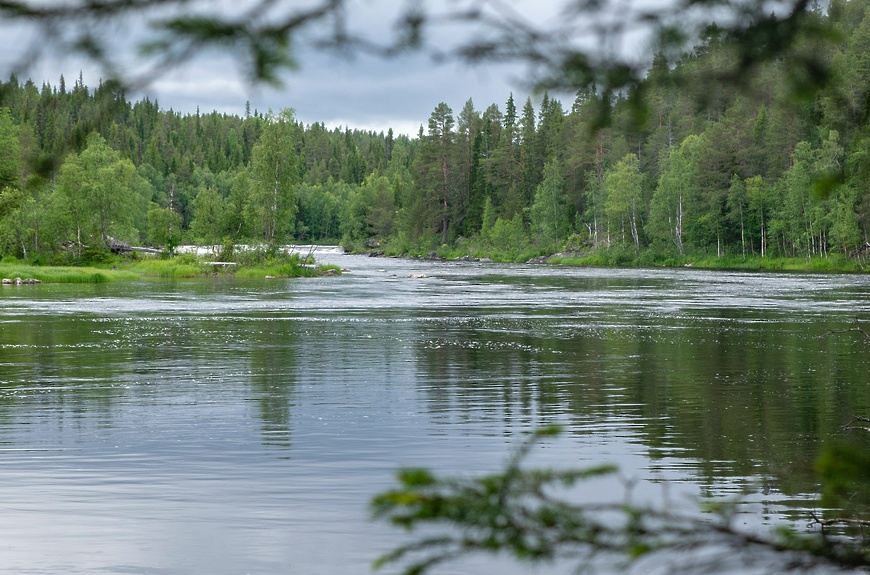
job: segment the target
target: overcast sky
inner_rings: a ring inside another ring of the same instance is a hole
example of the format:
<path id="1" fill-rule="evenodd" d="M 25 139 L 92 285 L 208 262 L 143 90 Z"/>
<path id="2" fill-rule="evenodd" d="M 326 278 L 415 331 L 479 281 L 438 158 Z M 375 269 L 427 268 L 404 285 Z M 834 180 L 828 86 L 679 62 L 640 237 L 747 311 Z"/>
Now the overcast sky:
<path id="1" fill-rule="evenodd" d="M 415 135 L 421 124 L 425 126 L 432 111 L 439 102 L 446 102 L 457 113 L 468 99 L 472 98 L 478 110 L 496 102 L 502 110 L 511 91 L 523 101 L 531 93 L 524 79 L 524 70 L 519 66 L 489 65 L 472 67 L 455 62 L 436 64 L 428 57 L 421 54 L 386 60 L 368 56 L 346 59 L 324 54 L 311 54 L 300 68 L 283 76 L 283 87 L 253 86 L 234 73 L 226 73 L 227 64 L 218 60 L 197 62 L 183 70 L 157 80 L 148 93 L 158 99 L 161 107 L 194 113 L 198 105 L 203 112 L 214 110 L 242 115 L 248 100 L 252 108 L 264 112 L 270 109 L 278 111 L 286 107 L 295 109 L 298 118 L 305 123 L 323 122 L 332 128 L 338 125 L 383 132 L 392 127 L 394 132 Z"/>
<path id="2" fill-rule="evenodd" d="M 397 133 L 416 134 L 420 125 L 426 125 L 429 115 L 438 103 L 445 102 L 457 113 L 470 97 L 479 111 L 494 103 L 502 109 L 512 91 L 519 108 L 531 93 L 523 65 L 492 64 L 471 66 L 452 60 L 437 64 L 427 54 L 419 53 L 386 60 L 366 55 L 346 58 L 308 49 L 303 41 L 297 53 L 300 69 L 284 74 L 282 88 L 250 85 L 235 59 L 223 54 L 201 56 L 181 68 L 154 79 L 143 93 L 129 94 L 130 99 L 139 99 L 145 95 L 158 100 L 161 108 L 187 113 L 216 111 L 242 115 L 247 101 L 260 112 L 293 108 L 303 123 L 323 122 L 331 127 L 342 126 L 380 131 L 392 128 Z M 390 33 L 402 0 L 348 0 L 350 29 L 369 38 L 387 37 Z M 29 66 L 29 76 L 39 85 L 45 80 L 56 86 L 61 73 L 71 85 L 81 70 L 87 85 L 94 87 L 102 74 L 93 63 L 71 56 L 48 52 L 34 65 Z M 502 0 L 501 7 L 543 27 L 552 26 L 559 18 L 558 9 L 568 0 Z M 0 70 L 16 46 L 23 46 L 33 39 L 31 31 L 0 29 Z M 429 42 L 446 46 L 460 42 L 476 31 L 467 27 L 459 29 L 437 27 L 430 31 Z M 136 33 L 136 22 L 131 29 L 114 30 L 120 45 L 130 44 Z M 426 8 L 444 3 L 449 6 L 473 5 L 475 0 L 427 0 Z M 572 94 L 553 94 L 568 108 L 573 98 Z M 233 5 L 226 0 L 214 0 L 208 8 Z"/>

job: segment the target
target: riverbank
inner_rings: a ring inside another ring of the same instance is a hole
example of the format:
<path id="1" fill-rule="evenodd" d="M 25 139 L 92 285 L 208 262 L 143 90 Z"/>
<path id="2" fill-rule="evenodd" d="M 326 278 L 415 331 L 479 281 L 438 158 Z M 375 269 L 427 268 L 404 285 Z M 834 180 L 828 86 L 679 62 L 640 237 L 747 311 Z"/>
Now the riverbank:
<path id="1" fill-rule="evenodd" d="M 858 260 L 845 258 L 841 255 L 791 258 L 781 257 L 774 258 L 755 256 L 711 256 L 671 258 L 627 255 L 594 253 L 586 255 L 557 254 L 544 259 L 543 263 L 561 265 L 596 267 L 686 267 L 722 271 L 734 270 L 745 271 L 771 271 L 817 273 L 868 273 L 868 267 Z"/>
<path id="2" fill-rule="evenodd" d="M 105 283 L 110 281 L 138 279 L 141 275 L 128 270 L 105 269 L 89 266 L 45 266 L 14 262 L 0 263 L 0 278 L 26 278 L 37 280 L 42 283 Z"/>
<path id="3" fill-rule="evenodd" d="M 40 283 L 104 283 L 114 281 L 126 281 L 150 278 L 186 278 L 209 277 L 218 275 L 251 278 L 290 278 L 338 275 L 342 272 L 337 266 L 316 264 L 312 261 L 295 256 L 286 257 L 254 263 L 244 263 L 236 265 L 219 265 L 191 255 L 184 254 L 164 259 L 153 258 L 133 259 L 119 256 L 108 261 L 86 266 L 48 265 L 36 265 L 14 261 L 0 262 L 0 278 L 26 278 L 36 280 Z"/>
<path id="4" fill-rule="evenodd" d="M 444 246 L 440 249 L 428 252 L 394 253 L 388 249 L 363 252 L 356 252 L 363 255 L 430 260 L 536 264 L 610 268 L 676 268 L 687 267 L 723 271 L 727 270 L 820 273 L 869 273 L 870 268 L 864 258 L 848 258 L 840 254 L 809 257 L 792 257 L 730 256 L 692 255 L 678 256 L 657 254 L 647 251 L 636 254 L 632 251 L 620 250 L 575 251 L 545 254 L 530 251 L 462 250 L 455 247 Z"/>
<path id="5" fill-rule="evenodd" d="M 212 254 L 182 253 L 172 257 L 110 256 L 89 265 L 36 265 L 13 260 L 0 262 L 0 278 L 28 278 L 44 283 L 100 283 L 151 278 L 189 278 L 223 276 L 251 278 L 289 278 L 340 275 L 339 266 L 316 264 L 310 253 L 304 257 L 298 253 L 267 253 L 251 250 L 235 253 L 234 261 L 216 263 Z M 429 260 L 513 263 L 612 268 L 669 268 L 691 267 L 695 269 L 813 273 L 866 273 L 870 270 L 862 260 L 836 255 L 801 258 L 723 256 L 675 257 L 613 249 L 588 252 L 573 251 L 544 255 L 527 251 L 522 253 L 490 250 L 484 252 L 445 246 L 438 250 L 422 253 L 393 253 L 388 250 L 355 252 L 361 255 Z"/>

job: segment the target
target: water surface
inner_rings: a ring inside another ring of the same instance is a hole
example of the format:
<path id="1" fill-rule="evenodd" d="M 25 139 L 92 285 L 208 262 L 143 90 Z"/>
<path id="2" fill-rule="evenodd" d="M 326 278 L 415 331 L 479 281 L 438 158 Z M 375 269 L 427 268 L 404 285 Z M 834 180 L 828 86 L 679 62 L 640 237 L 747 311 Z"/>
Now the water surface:
<path id="1" fill-rule="evenodd" d="M 4 287 L 0 296 L 0 570 L 8 573 L 301 574 L 369 573 L 373 558 L 403 540 L 403 534 L 368 519 L 367 502 L 373 494 L 390 486 L 397 467 L 423 465 L 445 472 L 470 473 L 496 470 L 527 431 L 547 423 L 565 424 L 564 436 L 535 450 L 533 464 L 577 466 L 605 461 L 619 463 L 624 477 L 641 480 L 640 493 L 656 498 L 663 482 L 692 497 L 747 495 L 746 525 L 755 527 L 801 517 L 816 504 L 812 463 L 822 443 L 838 437 L 851 415 L 870 413 L 868 344 L 857 332 L 831 333 L 870 320 L 870 279 L 864 276 L 721 273 L 687 270 L 605 270 L 376 259 L 325 253 L 319 258 L 349 269 L 342 277 L 294 280 L 202 280 Z M 487 573 L 492 564 L 472 561 L 440 572 Z M 623 484 L 598 485 L 595 497 L 619 496 Z"/>

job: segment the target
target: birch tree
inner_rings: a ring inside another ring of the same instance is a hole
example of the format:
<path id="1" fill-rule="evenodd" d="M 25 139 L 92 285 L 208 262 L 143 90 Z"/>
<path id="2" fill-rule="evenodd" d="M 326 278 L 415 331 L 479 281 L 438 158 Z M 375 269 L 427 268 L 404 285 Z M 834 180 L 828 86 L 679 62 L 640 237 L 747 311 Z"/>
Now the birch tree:
<path id="1" fill-rule="evenodd" d="M 301 161 L 297 151 L 295 133 L 296 129 L 295 112 L 291 109 L 284 109 L 279 115 L 269 117 L 259 140 L 252 153 L 248 193 L 245 209 L 245 217 L 249 227 L 257 238 L 269 244 L 275 244 L 286 239 L 295 228 L 296 202 L 296 188 L 301 182 Z"/>
<path id="2" fill-rule="evenodd" d="M 614 226 L 619 233 L 621 243 L 626 243 L 629 238 L 637 251 L 640 246 L 640 217 L 642 206 L 642 191 L 643 177 L 638 168 L 638 159 L 635 154 L 631 153 L 623 157 L 612 169 L 607 171 L 605 175 L 603 185 L 605 197 L 605 212 L 608 222 L 608 226 Z"/>

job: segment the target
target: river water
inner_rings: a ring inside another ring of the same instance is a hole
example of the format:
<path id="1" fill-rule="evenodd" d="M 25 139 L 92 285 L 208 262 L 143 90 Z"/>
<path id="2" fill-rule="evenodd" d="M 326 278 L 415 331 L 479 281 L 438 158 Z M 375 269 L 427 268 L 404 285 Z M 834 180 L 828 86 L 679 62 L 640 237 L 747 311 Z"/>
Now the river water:
<path id="1" fill-rule="evenodd" d="M 597 485 L 594 497 L 618 497 L 630 480 L 641 495 L 655 499 L 664 487 L 689 499 L 743 497 L 747 529 L 799 521 L 818 504 L 812 466 L 821 445 L 840 436 L 852 414 L 870 414 L 870 345 L 859 332 L 833 333 L 870 320 L 870 277 L 854 275 L 796 275 L 667 270 L 613 270 L 399 260 L 347 256 L 325 251 L 317 259 L 348 269 L 341 277 L 294 280 L 210 279 L 3 287 L 0 304 L 0 573 L 248 574 L 365 574 L 376 557 L 408 538 L 390 526 L 371 521 L 367 505 L 371 496 L 393 485 L 394 472 L 402 466 L 426 466 L 445 473 L 470 474 L 495 471 L 530 430 L 549 423 L 562 423 L 565 433 L 534 450 L 530 465 L 579 467 L 605 461 L 618 464 L 624 481 Z M 436 573 L 529 572 L 503 560 L 475 559 L 447 566 Z"/>

